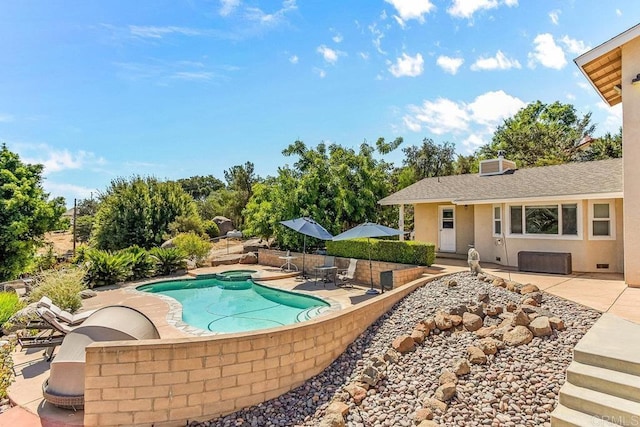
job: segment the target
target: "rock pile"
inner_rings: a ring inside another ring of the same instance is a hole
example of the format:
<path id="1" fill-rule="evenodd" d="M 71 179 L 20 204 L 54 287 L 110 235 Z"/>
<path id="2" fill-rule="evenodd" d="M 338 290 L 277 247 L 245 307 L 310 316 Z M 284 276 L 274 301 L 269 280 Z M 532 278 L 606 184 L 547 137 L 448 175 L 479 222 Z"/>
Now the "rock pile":
<path id="1" fill-rule="evenodd" d="M 544 293 L 536 297 L 536 290 L 522 294 L 523 285 L 482 275 L 473 276 L 469 273 L 460 273 L 433 282 L 417 290 L 396 305 L 362 334 L 338 359 L 320 374 L 294 390 L 268 402 L 204 423 L 192 423 L 191 426 L 348 426 L 352 427 L 379 426 L 478 426 L 491 425 L 514 426 L 548 426 L 559 390 L 565 380 L 565 370 L 571 361 L 573 347 L 599 317 L 599 312 Z M 523 304 L 526 295 L 539 305 Z M 483 355 L 487 362 L 476 364 L 471 361 L 482 361 Z"/>

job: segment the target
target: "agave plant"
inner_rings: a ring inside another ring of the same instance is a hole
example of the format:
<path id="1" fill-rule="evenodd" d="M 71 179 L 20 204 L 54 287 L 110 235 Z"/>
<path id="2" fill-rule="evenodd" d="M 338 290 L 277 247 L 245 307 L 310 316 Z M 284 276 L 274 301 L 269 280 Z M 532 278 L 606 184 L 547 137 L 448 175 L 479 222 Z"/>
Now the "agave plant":
<path id="1" fill-rule="evenodd" d="M 85 279 L 90 287 L 111 285 L 122 281 L 127 277 L 128 269 L 128 263 L 127 256 L 122 253 L 112 253 L 108 251 L 96 250 L 90 250 L 85 252 L 87 271 Z"/>
<path id="2" fill-rule="evenodd" d="M 180 269 L 186 268 L 185 254 L 179 249 L 174 247 L 172 248 L 161 248 L 157 247 L 151 249 L 150 253 L 152 258 L 154 258 L 156 262 L 156 271 L 161 275 L 168 275 Z"/>
<path id="3" fill-rule="evenodd" d="M 128 279 L 137 280 L 150 277 L 155 273 L 155 261 L 146 250 L 137 246 L 133 246 L 120 251 L 126 258 L 128 270 Z"/>

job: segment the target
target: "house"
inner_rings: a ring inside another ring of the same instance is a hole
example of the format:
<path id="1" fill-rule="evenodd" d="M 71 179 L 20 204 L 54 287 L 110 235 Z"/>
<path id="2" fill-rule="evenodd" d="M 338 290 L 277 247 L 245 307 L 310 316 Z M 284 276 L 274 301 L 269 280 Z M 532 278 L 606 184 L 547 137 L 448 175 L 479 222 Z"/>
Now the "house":
<path id="1" fill-rule="evenodd" d="M 622 159 L 616 159 L 517 169 L 514 163 L 501 157 L 481 162 L 480 173 L 426 178 L 379 201 L 383 205 L 400 205 L 402 213 L 404 205 L 414 205 L 415 240 L 434 242 L 439 253 L 466 254 L 471 244 L 481 253 L 482 260 L 508 266 L 518 267 L 518 252 L 547 252 L 571 254 L 572 270 L 588 272 L 623 272 L 623 181 Z"/>
<path id="2" fill-rule="evenodd" d="M 479 174 L 424 179 L 378 202 L 383 205 L 400 205 L 399 228 L 404 229 L 404 205 L 414 205 L 415 240 L 436 242 L 438 251 L 465 254 L 469 245 L 475 245 L 484 260 L 518 268 L 518 253 L 524 252 L 570 253 L 573 270 L 587 272 L 623 272 L 627 286 L 640 287 L 640 177 L 640 56 L 640 23 L 575 59 L 575 63 L 605 102 L 611 106 L 623 103 L 623 158 L 599 161 L 514 170 L 515 164 L 503 158 L 490 160 Z"/>
<path id="3" fill-rule="evenodd" d="M 624 269 L 625 281 L 629 286 L 640 287 L 640 185 L 640 133 L 640 23 L 575 59 L 576 64 L 603 100 L 611 107 L 622 102 L 623 118 L 623 162 L 624 200 L 623 213 Z"/>

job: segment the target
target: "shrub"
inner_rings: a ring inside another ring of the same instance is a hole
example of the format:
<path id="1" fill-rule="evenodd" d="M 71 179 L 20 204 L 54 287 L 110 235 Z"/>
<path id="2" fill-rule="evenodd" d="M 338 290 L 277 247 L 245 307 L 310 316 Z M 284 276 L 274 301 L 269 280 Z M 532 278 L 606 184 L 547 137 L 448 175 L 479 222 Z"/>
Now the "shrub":
<path id="1" fill-rule="evenodd" d="M 163 248 L 157 247 L 151 249 L 150 253 L 156 264 L 156 271 L 161 275 L 168 275 L 178 270 L 186 267 L 185 254 L 179 249 L 175 247 L 171 248 Z"/>
<path id="2" fill-rule="evenodd" d="M 197 265 L 201 265 L 203 261 L 208 255 L 212 245 L 206 240 L 194 233 L 181 233 L 173 239 L 174 246 L 181 251 L 193 262 Z"/>
<path id="3" fill-rule="evenodd" d="M 209 238 L 214 238 L 219 236 L 220 232 L 219 228 L 217 224 L 217 223 L 212 220 L 205 220 L 203 223 L 205 233 L 207 234 Z"/>
<path id="4" fill-rule="evenodd" d="M 76 239 L 78 242 L 85 243 L 89 241 L 93 227 L 94 223 L 94 217 L 89 215 L 82 216 L 78 216 L 75 221 L 76 229 Z"/>
<path id="5" fill-rule="evenodd" d="M 15 292 L 0 292 L 0 325 L 4 324 L 9 318 L 24 306 Z"/>
<path id="6" fill-rule="evenodd" d="M 57 263 L 56 255 L 53 248 L 53 244 L 47 244 L 47 251 L 41 254 L 35 256 L 35 263 L 34 267 L 36 272 L 43 271 L 50 269 L 55 267 Z"/>
<path id="7" fill-rule="evenodd" d="M 44 271 L 35 277 L 33 288 L 29 295 L 29 302 L 36 302 L 43 296 L 49 297 L 55 305 L 72 313 L 78 310 L 82 305 L 82 300 L 80 294 L 82 290 L 86 289 L 84 282 L 85 270 L 77 267 L 64 269 Z"/>
<path id="8" fill-rule="evenodd" d="M 7 398 L 7 390 L 13 380 L 13 360 L 12 355 L 15 345 L 15 340 L 10 340 L 8 344 L 0 346 L 0 400 L 3 400 Z"/>
<path id="9" fill-rule="evenodd" d="M 86 264 L 87 272 L 85 278 L 90 287 L 112 285 L 122 281 L 128 276 L 128 263 L 127 256 L 122 253 L 112 253 L 108 251 L 96 250 L 94 249 L 86 251 L 85 256 L 87 261 Z"/>
<path id="10" fill-rule="evenodd" d="M 335 241 L 327 241 L 327 251 L 331 255 L 349 258 L 368 259 L 370 252 L 372 260 L 418 265 L 432 265 L 435 260 L 435 245 L 431 243 L 427 243 L 412 241 L 382 240 L 375 239 L 351 239 L 353 240 Z"/>
<path id="11" fill-rule="evenodd" d="M 121 251 L 126 260 L 127 266 L 127 279 L 137 280 L 150 277 L 155 273 L 155 261 L 147 251 L 137 246 L 132 246 Z"/>

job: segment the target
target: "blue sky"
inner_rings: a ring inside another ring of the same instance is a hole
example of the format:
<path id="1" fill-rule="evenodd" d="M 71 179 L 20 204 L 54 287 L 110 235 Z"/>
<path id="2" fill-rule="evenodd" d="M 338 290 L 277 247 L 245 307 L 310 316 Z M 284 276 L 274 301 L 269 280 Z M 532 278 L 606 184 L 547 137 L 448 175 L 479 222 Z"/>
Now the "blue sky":
<path id="1" fill-rule="evenodd" d="M 297 138 L 312 146 L 323 141 L 352 147 L 384 137 L 389 141 L 401 135 L 407 145 L 419 145 L 424 137 L 455 143 L 459 153 L 467 154 L 488 141 L 496 127 L 530 101 L 573 103 L 581 114 L 592 112 L 597 136 L 620 129 L 621 109 L 607 107 L 575 66 L 572 59 L 638 23 L 640 4 L 637 0 L 614 1 L 588 0 L 355 0 L 345 1 L 171 0 L 49 1 L 9 0 L 0 2 L 0 140 L 27 162 L 45 164 L 45 188 L 54 196 L 64 196 L 70 206 L 74 197 L 85 198 L 104 190 L 113 178 L 138 174 L 170 179 L 212 174 L 223 180 L 224 169 L 252 160 L 260 176 L 274 175 L 278 167 L 294 161 L 280 152 Z M 384 158 L 399 165 L 403 154 L 398 150 Z"/>

